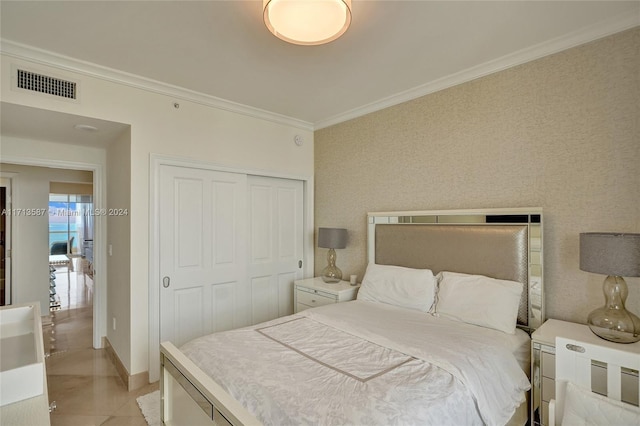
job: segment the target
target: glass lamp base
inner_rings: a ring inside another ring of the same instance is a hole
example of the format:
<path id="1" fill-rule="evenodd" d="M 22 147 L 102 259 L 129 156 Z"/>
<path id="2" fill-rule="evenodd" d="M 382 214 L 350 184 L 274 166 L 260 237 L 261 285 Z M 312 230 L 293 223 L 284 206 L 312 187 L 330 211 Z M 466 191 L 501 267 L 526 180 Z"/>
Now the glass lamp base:
<path id="1" fill-rule="evenodd" d="M 325 283 L 337 283 L 341 281 L 342 277 L 342 272 L 336 265 L 336 254 L 334 249 L 330 248 L 328 252 L 327 257 L 328 264 L 322 272 L 321 277 Z"/>
<path id="2" fill-rule="evenodd" d="M 342 278 L 342 274 L 341 270 L 337 267 L 333 266 L 327 266 L 322 272 L 321 277 L 325 283 L 336 283 L 340 282 Z"/>
<path id="3" fill-rule="evenodd" d="M 634 343 L 640 341 L 640 320 L 637 316 L 625 309 L 625 303 L 628 293 L 628 289 L 625 280 L 619 276 L 608 276 L 603 283 L 603 292 L 605 296 L 605 305 L 593 311 L 589 314 L 587 322 L 592 332 L 603 339 L 619 343 Z"/>
<path id="4" fill-rule="evenodd" d="M 610 341 L 618 343 L 634 343 L 640 341 L 640 319 L 635 315 L 627 310 L 609 309 L 602 307 L 591 312 L 588 317 L 588 324 L 592 332 L 601 338 Z"/>

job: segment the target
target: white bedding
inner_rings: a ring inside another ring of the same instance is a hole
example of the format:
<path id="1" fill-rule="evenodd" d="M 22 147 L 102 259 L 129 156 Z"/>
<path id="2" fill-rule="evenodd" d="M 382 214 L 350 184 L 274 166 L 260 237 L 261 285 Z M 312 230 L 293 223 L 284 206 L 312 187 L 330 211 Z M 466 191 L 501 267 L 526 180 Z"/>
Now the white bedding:
<path id="1" fill-rule="evenodd" d="M 265 424 L 281 425 L 292 424 L 379 424 L 384 425 L 505 424 L 525 397 L 524 392 L 531 387 L 514 354 L 523 346 L 523 335 L 513 335 L 432 316 L 426 313 L 365 301 L 354 301 L 320 307 L 251 327 L 206 336 L 187 343 L 181 350 L 261 421 Z"/>

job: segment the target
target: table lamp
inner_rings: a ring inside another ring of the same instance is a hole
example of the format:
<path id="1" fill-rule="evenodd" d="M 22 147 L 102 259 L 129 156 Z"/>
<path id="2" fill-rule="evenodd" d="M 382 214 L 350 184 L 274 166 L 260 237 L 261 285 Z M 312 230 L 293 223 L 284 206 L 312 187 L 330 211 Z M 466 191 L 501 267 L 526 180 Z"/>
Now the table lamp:
<path id="1" fill-rule="evenodd" d="M 580 233 L 580 269 L 584 271 L 608 275 L 603 284 L 603 290 L 605 297 L 605 305 L 591 312 L 588 317 L 588 324 L 593 333 L 606 340 L 621 343 L 632 343 L 640 341 L 640 318 L 625 309 L 625 303 L 628 293 L 627 285 L 623 277 L 640 277 L 640 234 L 608 233 Z"/>
<path id="2" fill-rule="evenodd" d="M 329 249 L 327 256 L 328 265 L 323 270 L 321 276 L 325 283 L 336 283 L 342 280 L 342 272 L 336 265 L 336 256 L 335 249 L 343 249 L 346 247 L 347 237 L 347 230 L 340 228 L 319 228 L 318 233 L 318 247 Z"/>

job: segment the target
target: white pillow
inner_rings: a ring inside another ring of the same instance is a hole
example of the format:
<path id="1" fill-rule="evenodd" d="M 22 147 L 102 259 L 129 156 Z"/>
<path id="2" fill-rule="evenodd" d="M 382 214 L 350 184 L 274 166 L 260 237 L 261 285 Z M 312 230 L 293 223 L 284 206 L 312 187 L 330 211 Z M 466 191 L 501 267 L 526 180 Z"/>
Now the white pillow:
<path id="1" fill-rule="evenodd" d="M 433 304 L 437 280 L 430 269 L 414 269 L 396 266 L 375 264 L 369 263 L 357 296 L 357 300 L 363 300 L 390 304 L 396 306 L 428 312 Z"/>
<path id="2" fill-rule="evenodd" d="M 441 272 L 437 275 L 439 280 L 436 301 L 435 312 L 444 317 L 505 332 L 511 334 L 515 333 L 520 300 L 523 288 L 522 283 L 506 280 L 501 280 L 479 275 L 472 275 L 450 272 Z"/>
<path id="3" fill-rule="evenodd" d="M 577 425 L 588 426 L 607 425 L 636 425 L 640 424 L 640 408 L 635 406 L 598 395 L 568 381 L 565 396 L 565 403 L 562 422 L 562 425 L 568 426 Z"/>

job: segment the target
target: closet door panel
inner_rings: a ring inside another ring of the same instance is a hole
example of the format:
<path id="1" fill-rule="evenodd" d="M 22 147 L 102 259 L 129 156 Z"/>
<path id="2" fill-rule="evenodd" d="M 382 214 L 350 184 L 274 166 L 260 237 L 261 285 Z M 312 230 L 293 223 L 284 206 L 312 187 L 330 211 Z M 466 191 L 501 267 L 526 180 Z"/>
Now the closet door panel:
<path id="1" fill-rule="evenodd" d="M 251 282 L 259 280 L 260 285 L 252 284 L 252 310 L 254 323 L 293 313 L 293 281 L 302 278 L 303 231 L 303 208 L 302 199 L 303 189 L 302 182 L 294 180 L 253 176 L 248 176 L 248 218 L 251 249 L 249 259 L 248 272 Z"/>
<path id="2" fill-rule="evenodd" d="M 168 340 L 179 346 L 196 337 L 213 332 L 250 324 L 250 305 L 246 271 L 246 175 L 172 166 L 162 166 L 160 173 L 160 284 L 160 341 Z"/>

